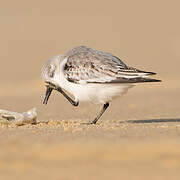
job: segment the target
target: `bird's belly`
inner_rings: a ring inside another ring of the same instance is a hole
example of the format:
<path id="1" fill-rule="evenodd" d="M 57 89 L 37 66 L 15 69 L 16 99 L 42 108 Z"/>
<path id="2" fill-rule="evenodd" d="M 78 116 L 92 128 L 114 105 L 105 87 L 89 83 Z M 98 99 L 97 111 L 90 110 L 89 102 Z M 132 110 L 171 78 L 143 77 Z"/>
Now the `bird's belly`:
<path id="1" fill-rule="evenodd" d="M 99 104 L 99 103 L 103 104 L 107 102 L 109 102 L 113 99 L 119 96 L 121 96 L 127 92 L 129 88 L 133 87 L 133 85 L 125 84 L 117 85 L 119 84 L 102 84 L 92 83 L 81 85 L 83 84 L 76 84 L 72 83 L 68 86 L 70 87 L 66 87 L 66 90 L 74 96 L 76 100 L 83 101 L 88 101 Z"/>
<path id="2" fill-rule="evenodd" d="M 127 92 L 129 88 L 133 87 L 135 85 L 126 83 L 127 84 L 109 83 L 102 84 L 98 83 L 85 83 L 79 84 L 73 83 L 68 81 L 65 76 L 64 73 L 59 73 L 61 74 L 57 77 L 56 81 L 59 86 L 67 91 L 73 95 L 76 101 L 88 101 L 99 104 L 103 104 L 109 102 L 113 99 L 119 96 L 121 96 Z"/>

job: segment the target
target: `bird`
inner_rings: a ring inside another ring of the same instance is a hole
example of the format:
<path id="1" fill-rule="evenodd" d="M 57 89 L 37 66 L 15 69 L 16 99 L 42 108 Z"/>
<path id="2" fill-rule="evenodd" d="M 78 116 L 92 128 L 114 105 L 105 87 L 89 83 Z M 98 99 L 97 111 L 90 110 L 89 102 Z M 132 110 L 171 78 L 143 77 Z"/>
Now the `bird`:
<path id="1" fill-rule="evenodd" d="M 41 72 L 42 78 L 46 85 L 46 90 L 45 97 L 43 103 L 46 105 L 51 94 L 53 90 L 55 90 L 62 94 L 73 106 L 78 106 L 80 102 L 84 101 L 91 102 L 96 104 L 100 104 L 103 106 L 101 110 L 94 120 L 87 124 L 96 124 L 97 122 L 109 106 L 110 102 L 114 99 L 123 95 L 126 94 L 129 89 L 135 86 L 139 83 L 152 82 L 160 82 L 161 80 L 150 78 L 149 76 L 155 75 L 157 73 L 140 70 L 136 68 L 131 67 L 125 64 L 121 59 L 110 53 L 98 50 L 93 49 L 86 46 L 78 46 L 68 51 L 64 54 L 57 55 L 47 60 L 44 64 Z M 68 94 L 72 94 L 73 98 L 68 95 Z"/>

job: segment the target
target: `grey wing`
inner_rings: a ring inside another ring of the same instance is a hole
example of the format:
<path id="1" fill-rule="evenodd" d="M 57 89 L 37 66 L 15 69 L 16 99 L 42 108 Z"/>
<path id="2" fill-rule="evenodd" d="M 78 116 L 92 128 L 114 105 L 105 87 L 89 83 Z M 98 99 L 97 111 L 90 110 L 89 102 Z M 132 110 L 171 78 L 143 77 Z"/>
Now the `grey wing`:
<path id="1" fill-rule="evenodd" d="M 143 79 L 145 77 L 143 76 L 152 75 L 156 73 L 142 71 L 132 68 L 129 67 L 125 64 L 118 58 L 112 54 L 100 51 L 94 50 L 90 48 L 84 46 L 80 46 L 80 47 L 75 48 L 66 53 L 67 61 L 66 65 L 65 66 L 65 71 L 66 77 L 70 82 L 79 83 L 83 81 L 87 83 L 127 83 L 144 82 L 148 82 Z"/>

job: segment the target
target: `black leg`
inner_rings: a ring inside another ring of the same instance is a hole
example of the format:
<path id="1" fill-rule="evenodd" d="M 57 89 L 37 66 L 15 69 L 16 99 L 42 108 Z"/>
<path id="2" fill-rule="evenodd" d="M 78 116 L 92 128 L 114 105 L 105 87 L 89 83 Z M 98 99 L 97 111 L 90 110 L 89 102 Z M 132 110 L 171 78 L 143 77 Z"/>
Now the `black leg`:
<path id="1" fill-rule="evenodd" d="M 96 124 L 99 119 L 105 111 L 109 106 L 109 103 L 105 103 L 107 104 L 104 104 L 103 108 L 99 114 L 97 116 L 91 123 L 92 124 Z"/>
<path id="2" fill-rule="evenodd" d="M 78 100 L 77 102 L 72 99 L 59 87 L 54 89 L 56 90 L 62 94 L 73 106 L 78 106 L 79 104 Z"/>

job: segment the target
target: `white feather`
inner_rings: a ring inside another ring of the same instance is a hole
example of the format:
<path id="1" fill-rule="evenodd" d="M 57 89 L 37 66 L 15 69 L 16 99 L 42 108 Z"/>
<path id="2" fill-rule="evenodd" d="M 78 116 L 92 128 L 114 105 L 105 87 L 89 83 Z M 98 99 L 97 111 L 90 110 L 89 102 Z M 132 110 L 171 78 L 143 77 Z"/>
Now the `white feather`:
<path id="1" fill-rule="evenodd" d="M 84 81 L 78 84 L 74 83 L 68 81 L 64 73 L 64 65 L 66 64 L 67 60 L 67 58 L 65 58 L 60 64 L 59 69 L 56 70 L 56 73 L 53 79 L 53 83 L 61 87 L 71 94 L 75 97 L 75 100 L 82 101 L 90 101 L 94 103 L 99 103 L 103 104 L 107 102 L 109 102 L 113 99 L 124 94 L 128 91 L 128 89 L 134 86 L 133 84 L 120 84 L 122 85 L 117 84 L 111 85 L 113 84 L 105 84 L 91 83 L 87 83 Z"/>

